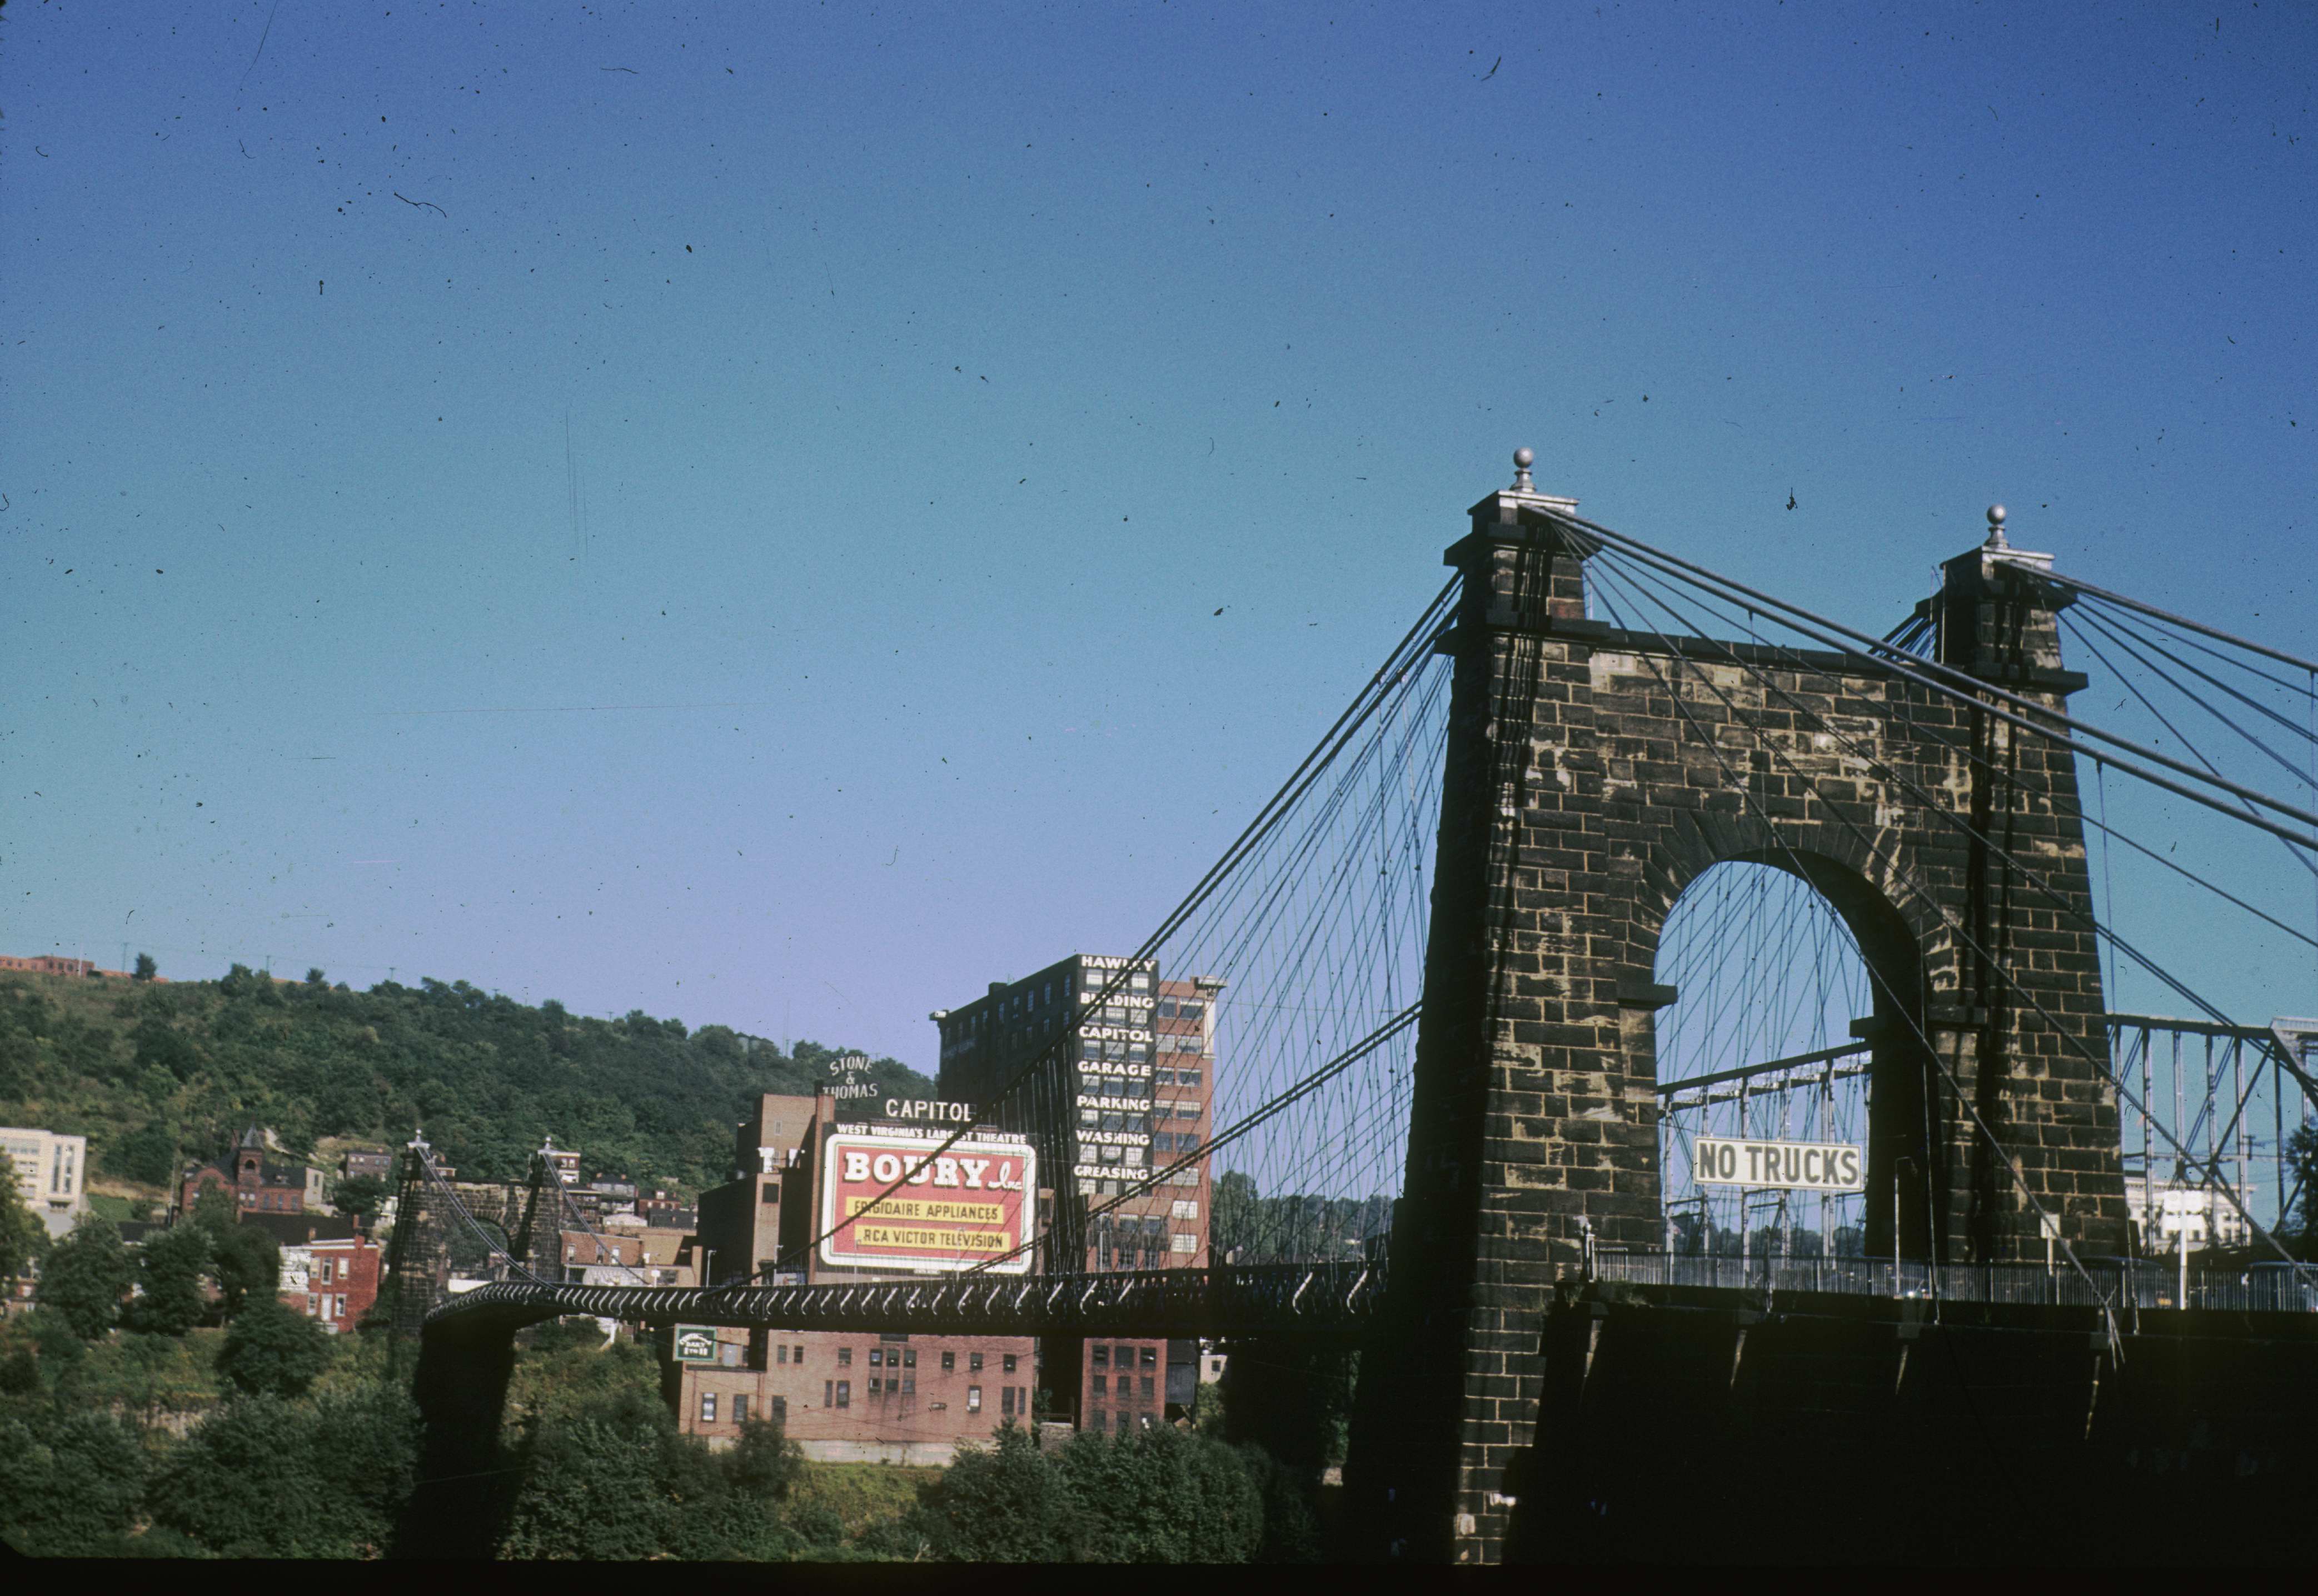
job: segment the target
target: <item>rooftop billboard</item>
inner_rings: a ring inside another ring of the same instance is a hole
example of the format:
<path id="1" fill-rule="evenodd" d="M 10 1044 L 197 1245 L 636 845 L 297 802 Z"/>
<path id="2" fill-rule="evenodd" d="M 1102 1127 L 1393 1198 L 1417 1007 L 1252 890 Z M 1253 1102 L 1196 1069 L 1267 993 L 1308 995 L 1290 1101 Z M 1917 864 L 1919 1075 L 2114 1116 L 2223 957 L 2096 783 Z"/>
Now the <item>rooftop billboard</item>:
<path id="1" fill-rule="evenodd" d="M 965 1139 L 938 1153 L 939 1135 L 840 1129 L 825 1143 L 822 1178 L 821 1258 L 827 1265 L 922 1273 L 957 1272 L 1004 1257 L 1029 1241 L 1035 1209 L 1025 1196 L 1036 1191 L 1035 1154 L 1025 1142 L 981 1137 Z M 1028 1274 L 1032 1260 L 1028 1250 L 991 1266 L 993 1273 Z M 876 1200 L 898 1180 L 903 1183 L 892 1196 Z"/>

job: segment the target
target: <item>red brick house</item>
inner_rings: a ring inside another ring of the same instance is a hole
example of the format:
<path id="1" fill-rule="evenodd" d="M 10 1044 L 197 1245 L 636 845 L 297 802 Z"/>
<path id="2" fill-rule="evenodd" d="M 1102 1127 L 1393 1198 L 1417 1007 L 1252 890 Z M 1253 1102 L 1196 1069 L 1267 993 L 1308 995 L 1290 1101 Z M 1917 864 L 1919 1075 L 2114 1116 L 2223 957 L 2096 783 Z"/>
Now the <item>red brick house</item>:
<path id="1" fill-rule="evenodd" d="M 376 1301 L 380 1287 L 382 1260 L 380 1246 L 366 1236 L 357 1234 L 343 1237 L 320 1237 L 281 1248 L 280 1301 L 319 1323 L 325 1331 L 334 1334 L 351 1331 Z"/>
<path id="2" fill-rule="evenodd" d="M 181 1211 L 191 1215 L 202 1190 L 214 1187 L 233 1195 L 240 1213 L 305 1213 L 310 1188 L 315 1185 L 305 1164 L 277 1161 L 268 1155 L 264 1131 L 253 1125 L 245 1131 L 229 1157 L 188 1170 L 181 1181 Z"/>

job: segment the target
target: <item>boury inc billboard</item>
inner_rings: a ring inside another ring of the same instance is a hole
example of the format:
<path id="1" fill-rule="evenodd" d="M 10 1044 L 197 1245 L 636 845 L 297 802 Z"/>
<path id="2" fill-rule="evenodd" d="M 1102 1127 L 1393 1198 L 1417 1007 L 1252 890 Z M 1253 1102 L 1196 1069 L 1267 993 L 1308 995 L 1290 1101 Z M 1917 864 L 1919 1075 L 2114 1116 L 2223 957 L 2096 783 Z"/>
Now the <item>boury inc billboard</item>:
<path id="1" fill-rule="evenodd" d="M 993 1273 L 1028 1274 L 1032 1260 L 1027 1248 L 1036 1208 L 1026 1197 L 1036 1191 L 1035 1154 L 1025 1143 L 969 1137 L 942 1150 L 940 1136 L 839 1130 L 825 1143 L 822 1186 L 821 1259 L 828 1265 L 930 1273 L 962 1270 L 989 1262 Z"/>

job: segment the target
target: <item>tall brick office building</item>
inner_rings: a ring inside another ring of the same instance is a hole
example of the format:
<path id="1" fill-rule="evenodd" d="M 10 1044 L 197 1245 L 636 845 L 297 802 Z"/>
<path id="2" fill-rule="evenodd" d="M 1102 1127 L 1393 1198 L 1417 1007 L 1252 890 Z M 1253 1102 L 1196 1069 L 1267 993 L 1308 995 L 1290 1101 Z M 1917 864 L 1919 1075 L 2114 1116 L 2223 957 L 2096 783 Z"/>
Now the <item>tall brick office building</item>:
<path id="1" fill-rule="evenodd" d="M 990 1105 L 1024 1066 L 1050 1048 L 1063 1048 L 1068 1061 L 1069 1100 L 1039 1103 L 1051 1123 L 1028 1127 L 1039 1146 L 1062 1150 L 1070 1168 L 1052 1178 L 1058 1200 L 1111 1208 L 1086 1223 L 1084 1268 L 1093 1270 L 1204 1268 L 1209 1261 L 1210 1163 L 1206 1154 L 1214 1071 L 1215 1007 L 1222 983 L 1198 978 L 1164 981 L 1152 961 L 1076 954 L 1018 982 L 992 983 L 983 998 L 932 1016 L 941 1034 L 939 1089 L 946 1099 Z M 1188 1413 L 1197 1396 L 1197 1344 L 1151 1338 L 1083 1342 L 1050 1338 L 1041 1368 L 1048 1416 L 1110 1432 L 1162 1423 Z M 1136 1182 L 1181 1162 L 1157 1184 L 1134 1196 L 1122 1195 Z"/>

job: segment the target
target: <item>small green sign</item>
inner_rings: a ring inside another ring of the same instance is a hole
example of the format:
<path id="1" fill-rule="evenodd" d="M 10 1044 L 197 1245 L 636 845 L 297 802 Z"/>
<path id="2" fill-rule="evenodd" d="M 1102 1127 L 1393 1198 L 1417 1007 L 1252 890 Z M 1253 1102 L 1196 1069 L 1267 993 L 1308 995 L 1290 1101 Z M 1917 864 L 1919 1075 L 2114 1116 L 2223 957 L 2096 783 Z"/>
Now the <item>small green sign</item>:
<path id="1" fill-rule="evenodd" d="M 712 1327 L 680 1325 L 673 1327 L 673 1357 L 678 1361 L 689 1364 L 715 1364 L 719 1359 L 719 1345 L 715 1330 Z"/>

